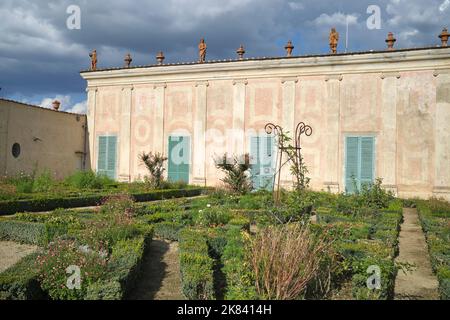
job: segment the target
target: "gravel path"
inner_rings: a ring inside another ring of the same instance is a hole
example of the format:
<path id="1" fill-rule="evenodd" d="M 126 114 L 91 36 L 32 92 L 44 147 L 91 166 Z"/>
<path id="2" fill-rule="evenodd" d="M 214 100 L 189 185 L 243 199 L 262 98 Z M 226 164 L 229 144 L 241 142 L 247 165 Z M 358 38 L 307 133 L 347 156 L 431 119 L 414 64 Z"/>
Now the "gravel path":
<path id="1" fill-rule="evenodd" d="M 424 234 L 420 224 L 418 214 L 416 209 L 404 209 L 404 222 L 401 227 L 399 246 L 400 250 L 399 256 L 395 261 L 400 262 L 414 264 L 413 270 L 406 273 L 401 270 L 399 270 L 396 280 L 395 289 L 395 300 L 439 300 L 437 277 L 433 274 L 428 250 Z"/>
<path id="2" fill-rule="evenodd" d="M 15 264 L 24 257 L 36 251 L 38 248 L 37 246 L 25 245 L 19 244 L 14 242 L 4 241 L 0 241 L 0 272 L 4 271 Z"/>
<path id="3" fill-rule="evenodd" d="M 180 268 L 179 264 L 178 243 L 153 239 L 149 252 L 145 258 L 143 267 L 142 276 L 133 292 L 128 298 L 130 300 L 186 300 L 181 290 Z"/>

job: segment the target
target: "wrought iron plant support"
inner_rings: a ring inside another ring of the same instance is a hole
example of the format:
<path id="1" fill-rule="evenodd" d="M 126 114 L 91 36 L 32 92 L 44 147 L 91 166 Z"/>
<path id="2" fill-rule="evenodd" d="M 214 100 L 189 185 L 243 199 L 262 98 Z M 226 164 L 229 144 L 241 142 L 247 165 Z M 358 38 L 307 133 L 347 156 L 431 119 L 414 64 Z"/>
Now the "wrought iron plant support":
<path id="1" fill-rule="evenodd" d="M 302 135 L 311 136 L 313 132 L 312 126 L 307 125 L 303 122 L 300 122 L 296 128 L 294 139 L 294 146 L 288 144 L 291 139 L 285 135 L 281 126 L 269 122 L 265 127 L 265 130 L 268 135 L 272 135 L 276 138 L 278 151 L 277 155 L 275 173 L 273 179 L 273 191 L 275 204 L 278 204 L 280 200 L 281 178 L 281 170 L 290 161 L 298 168 L 302 166 L 301 143 Z M 283 163 L 283 154 L 286 154 L 288 159 Z M 300 185 L 303 181 L 298 180 L 296 185 Z M 289 151 L 292 151 L 296 154 L 294 155 Z"/>

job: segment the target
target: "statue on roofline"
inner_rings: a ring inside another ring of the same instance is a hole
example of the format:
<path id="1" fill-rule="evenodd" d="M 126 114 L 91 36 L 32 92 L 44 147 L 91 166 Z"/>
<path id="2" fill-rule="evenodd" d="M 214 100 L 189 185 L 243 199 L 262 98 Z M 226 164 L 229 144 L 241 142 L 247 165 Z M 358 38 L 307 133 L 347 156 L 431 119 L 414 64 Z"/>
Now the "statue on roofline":
<path id="1" fill-rule="evenodd" d="M 198 47 L 199 49 L 199 62 L 201 63 L 205 62 L 206 56 L 207 45 L 206 44 L 204 39 L 202 38 Z"/>
<path id="2" fill-rule="evenodd" d="M 91 70 L 94 71 L 97 69 L 97 53 L 95 49 L 89 54 L 89 55 L 91 59 Z"/>
<path id="3" fill-rule="evenodd" d="M 332 27 L 329 38 L 331 52 L 334 54 L 338 53 L 337 52 L 337 48 L 339 39 L 339 34 L 334 27 L 333 29 Z"/>

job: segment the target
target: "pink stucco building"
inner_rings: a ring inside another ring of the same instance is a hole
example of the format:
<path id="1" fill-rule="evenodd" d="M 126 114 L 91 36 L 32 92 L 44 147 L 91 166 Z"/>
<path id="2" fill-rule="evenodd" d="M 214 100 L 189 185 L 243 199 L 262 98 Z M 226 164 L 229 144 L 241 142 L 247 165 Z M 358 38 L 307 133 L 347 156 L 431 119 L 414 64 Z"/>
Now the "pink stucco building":
<path id="1" fill-rule="evenodd" d="M 220 183 L 221 174 L 214 166 L 214 155 L 250 153 L 255 162 L 254 175 L 267 178 L 273 175 L 274 142 L 264 132 L 265 123 L 272 122 L 292 133 L 297 123 L 303 120 L 314 128 L 313 136 L 303 139 L 303 153 L 310 172 L 312 189 L 339 192 L 351 189 L 350 181 L 361 183 L 381 177 L 386 188 L 403 197 L 444 197 L 450 200 L 450 47 L 295 57 L 252 59 L 164 65 L 98 70 L 82 72 L 82 77 L 87 80 L 89 148 L 92 167 L 121 181 L 140 180 L 146 173 L 137 156 L 144 151 L 162 152 L 169 157 L 167 176 L 173 180 L 185 180 L 192 184 L 212 186 Z M 282 172 L 282 183 L 287 186 L 292 184 L 288 169 Z M 260 178 L 255 187 L 263 187 Z"/>

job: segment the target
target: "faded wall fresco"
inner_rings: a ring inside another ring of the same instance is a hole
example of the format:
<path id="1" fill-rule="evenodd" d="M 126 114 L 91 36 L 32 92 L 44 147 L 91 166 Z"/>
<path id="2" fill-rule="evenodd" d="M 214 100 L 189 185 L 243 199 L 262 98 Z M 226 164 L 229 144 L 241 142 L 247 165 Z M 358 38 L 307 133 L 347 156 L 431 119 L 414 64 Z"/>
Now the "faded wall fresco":
<path id="1" fill-rule="evenodd" d="M 130 180 L 142 179 L 146 172 L 137 157 L 142 151 L 167 152 L 169 135 L 189 135 L 191 139 L 191 182 L 209 185 L 218 185 L 222 176 L 216 169 L 213 160 L 217 155 L 250 152 L 249 136 L 263 132 L 265 123 L 271 122 L 281 125 L 292 134 L 297 123 L 302 121 L 312 126 L 314 130 L 312 137 L 305 137 L 302 142 L 304 156 L 309 169 L 312 187 L 317 190 L 344 191 L 345 161 L 344 143 L 346 135 L 373 135 L 376 139 L 375 175 L 384 179 L 386 187 L 401 196 L 410 197 L 418 196 L 429 197 L 438 186 L 441 195 L 446 196 L 450 181 L 437 181 L 436 170 L 442 170 L 445 178 L 450 172 L 446 167 L 449 152 L 446 148 L 448 125 L 436 118 L 437 106 L 437 75 L 429 71 L 399 72 L 387 75 L 380 72 L 367 72 L 332 75 L 238 79 L 214 79 L 200 82 L 186 81 L 140 84 L 134 85 L 131 92 L 130 136 L 123 135 L 129 123 L 123 120 L 127 94 L 119 85 L 98 88 L 95 112 L 95 134 L 118 133 L 119 144 L 129 140 L 129 166 L 121 164 L 122 177 L 130 176 Z M 444 118 L 450 116 L 445 107 L 449 103 L 445 88 L 450 87 L 450 77 L 440 78 L 440 113 Z M 288 172 L 283 172 L 282 179 L 285 186 L 289 186 L 291 179 Z M 436 124 L 447 126 L 447 130 L 437 129 Z M 92 159 L 95 168 L 97 156 L 94 151 Z"/>

